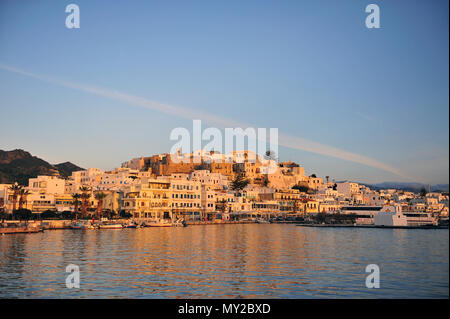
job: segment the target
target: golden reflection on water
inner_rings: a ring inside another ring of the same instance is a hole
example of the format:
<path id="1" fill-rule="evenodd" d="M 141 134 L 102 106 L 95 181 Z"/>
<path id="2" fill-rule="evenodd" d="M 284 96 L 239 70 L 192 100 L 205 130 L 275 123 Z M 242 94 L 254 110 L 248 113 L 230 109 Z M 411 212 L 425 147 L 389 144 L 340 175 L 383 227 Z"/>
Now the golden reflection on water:
<path id="1" fill-rule="evenodd" d="M 112 230 L 55 230 L 37 234 L 0 236 L 0 297 L 24 297 L 47 298 L 75 297 L 158 298 L 280 298 L 323 297 L 424 297 L 448 296 L 448 230 L 437 231 L 364 229 L 321 229 L 298 227 L 291 225 L 247 225 L 222 225 Z M 383 275 L 383 283 L 386 290 L 380 289 L 376 291 L 365 288 L 365 266 L 371 263 L 379 264 Z M 80 265 L 81 289 L 66 289 L 65 284 L 65 267 L 70 264 Z"/>

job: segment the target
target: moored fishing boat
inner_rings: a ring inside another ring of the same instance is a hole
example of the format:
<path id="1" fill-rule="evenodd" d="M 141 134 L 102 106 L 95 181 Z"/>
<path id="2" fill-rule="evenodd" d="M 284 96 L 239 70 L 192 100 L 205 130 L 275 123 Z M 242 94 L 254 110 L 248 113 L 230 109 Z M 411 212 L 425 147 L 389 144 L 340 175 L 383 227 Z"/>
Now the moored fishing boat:
<path id="1" fill-rule="evenodd" d="M 99 227 L 101 229 L 121 229 L 124 227 L 119 223 L 103 223 L 105 224 L 100 224 Z"/>
<path id="2" fill-rule="evenodd" d="M 70 228 L 71 229 L 85 229 L 85 226 L 81 223 L 73 223 L 69 226 Z"/>
<path id="3" fill-rule="evenodd" d="M 146 222 L 145 225 L 147 227 L 172 227 L 173 225 L 172 221 L 169 219 L 156 219 Z"/>
<path id="4" fill-rule="evenodd" d="M 176 227 L 186 227 L 187 225 L 184 219 L 180 218 L 181 219 L 177 219 L 174 223 L 173 221 L 173 226 Z"/>
<path id="5" fill-rule="evenodd" d="M 69 229 L 76 229 L 80 230 L 93 229 L 95 228 L 91 223 L 87 222 L 75 221 L 77 222 L 72 222 L 69 227 L 71 228 Z"/>
<path id="6" fill-rule="evenodd" d="M 130 222 L 126 224 L 125 223 L 123 227 L 126 228 L 138 228 L 138 224 L 136 222 L 132 221 L 133 222 Z"/>
<path id="7" fill-rule="evenodd" d="M 257 218 L 256 221 L 256 223 L 261 224 L 270 224 L 270 221 L 266 219 L 261 218 Z"/>

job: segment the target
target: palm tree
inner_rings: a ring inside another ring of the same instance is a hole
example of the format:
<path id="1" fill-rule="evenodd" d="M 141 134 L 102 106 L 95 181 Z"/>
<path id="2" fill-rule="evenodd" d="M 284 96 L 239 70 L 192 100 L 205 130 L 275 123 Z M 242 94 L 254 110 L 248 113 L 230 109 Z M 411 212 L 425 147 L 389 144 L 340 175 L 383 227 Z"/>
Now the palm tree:
<path id="1" fill-rule="evenodd" d="M 19 192 L 20 194 L 19 205 L 19 209 L 21 209 L 23 208 L 23 204 L 25 203 L 25 207 L 27 202 L 27 197 L 30 193 L 29 191 L 23 188 L 21 188 Z"/>
<path id="2" fill-rule="evenodd" d="M 91 195 L 90 193 L 91 189 L 89 187 L 85 186 L 81 186 L 80 189 L 81 193 L 82 205 L 82 217 L 86 217 L 87 215 L 87 213 L 88 201 Z"/>
<path id="3" fill-rule="evenodd" d="M 97 208 L 97 217 L 99 220 L 102 216 L 103 202 L 103 200 L 108 195 L 102 192 L 96 192 L 94 196 L 97 201 L 98 201 Z"/>
<path id="4" fill-rule="evenodd" d="M 80 203 L 81 203 L 79 199 L 81 198 L 81 194 L 77 193 L 76 193 L 72 195 L 73 200 L 72 203 L 74 206 L 75 219 L 77 219 L 78 213 L 78 208 Z"/>
<path id="5" fill-rule="evenodd" d="M 17 181 L 16 183 L 9 187 L 9 191 L 10 190 L 13 192 L 12 197 L 13 209 L 13 213 L 16 209 L 16 205 L 19 193 L 22 188 L 22 186 L 18 185 Z"/>

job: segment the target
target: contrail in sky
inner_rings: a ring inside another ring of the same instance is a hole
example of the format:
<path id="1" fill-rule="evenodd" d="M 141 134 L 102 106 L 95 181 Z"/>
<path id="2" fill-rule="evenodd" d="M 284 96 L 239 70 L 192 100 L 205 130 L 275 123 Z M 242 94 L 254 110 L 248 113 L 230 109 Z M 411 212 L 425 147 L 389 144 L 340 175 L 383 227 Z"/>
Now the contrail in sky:
<path id="1" fill-rule="evenodd" d="M 251 126 L 237 121 L 197 110 L 184 107 L 170 105 L 157 102 L 144 98 L 131 95 L 117 91 L 101 88 L 86 85 L 58 79 L 52 77 L 35 74 L 17 68 L 2 64 L 0 64 L 0 69 L 30 77 L 58 85 L 90 93 L 129 104 L 188 119 L 200 119 L 221 128 L 232 127 L 237 127 L 246 128 Z M 279 139 L 278 144 L 286 147 L 341 159 L 361 164 L 389 172 L 401 177 L 411 179 L 399 170 L 391 166 L 374 159 L 354 153 L 349 152 L 327 145 L 315 142 L 302 138 L 279 133 Z"/>

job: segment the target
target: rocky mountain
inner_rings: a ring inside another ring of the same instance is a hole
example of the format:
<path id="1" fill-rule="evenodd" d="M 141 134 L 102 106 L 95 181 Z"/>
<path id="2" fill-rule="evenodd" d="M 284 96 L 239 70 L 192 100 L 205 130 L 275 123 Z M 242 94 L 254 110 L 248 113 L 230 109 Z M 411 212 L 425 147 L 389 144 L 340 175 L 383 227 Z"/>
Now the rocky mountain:
<path id="1" fill-rule="evenodd" d="M 47 175 L 58 176 L 66 178 L 74 171 L 83 170 L 83 169 L 69 162 L 53 165 L 44 160 L 30 154 L 30 153 L 20 149 L 9 151 L 0 150 L 0 184 L 8 184 L 16 182 L 22 185 L 28 185 L 28 179 L 41 175 Z"/>

